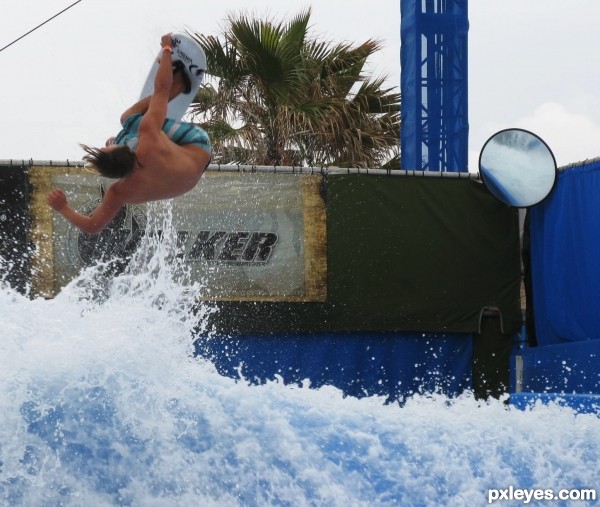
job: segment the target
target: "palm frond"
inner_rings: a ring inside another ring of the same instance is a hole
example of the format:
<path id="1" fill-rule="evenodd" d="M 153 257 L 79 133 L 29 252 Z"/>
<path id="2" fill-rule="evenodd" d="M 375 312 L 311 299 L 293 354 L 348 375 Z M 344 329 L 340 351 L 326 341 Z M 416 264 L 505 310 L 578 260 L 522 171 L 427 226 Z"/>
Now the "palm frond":
<path id="1" fill-rule="evenodd" d="M 381 42 L 371 39 L 357 45 L 331 42 L 309 36 L 310 8 L 294 16 L 286 23 L 269 19 L 256 19 L 244 14 L 228 17 L 229 27 L 219 37 L 194 35 L 206 52 L 211 81 L 197 94 L 193 114 L 202 120 L 213 140 L 215 154 L 223 160 L 236 160 L 242 156 L 247 158 L 246 163 L 271 164 L 291 163 L 295 165 L 303 161 L 312 165 L 342 164 L 361 167 L 372 167 L 390 160 L 399 152 L 400 96 L 394 89 L 384 87 L 385 78 L 372 79 L 365 74 L 365 65 L 369 57 L 381 48 Z"/>

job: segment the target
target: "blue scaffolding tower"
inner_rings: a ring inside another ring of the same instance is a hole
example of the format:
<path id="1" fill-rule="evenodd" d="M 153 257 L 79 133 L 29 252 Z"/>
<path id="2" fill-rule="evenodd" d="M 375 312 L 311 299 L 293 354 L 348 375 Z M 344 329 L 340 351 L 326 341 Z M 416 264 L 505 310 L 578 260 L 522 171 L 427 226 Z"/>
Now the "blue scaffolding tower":
<path id="1" fill-rule="evenodd" d="M 468 66 L 468 0 L 401 0 L 401 62 L 402 124 L 401 141 L 403 169 L 449 172 L 468 171 Z"/>

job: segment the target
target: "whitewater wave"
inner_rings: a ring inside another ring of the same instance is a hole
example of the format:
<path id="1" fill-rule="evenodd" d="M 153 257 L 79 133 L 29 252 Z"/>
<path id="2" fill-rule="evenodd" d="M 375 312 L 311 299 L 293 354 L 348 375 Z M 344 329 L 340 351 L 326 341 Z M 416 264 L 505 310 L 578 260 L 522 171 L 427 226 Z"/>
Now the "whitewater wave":
<path id="1" fill-rule="evenodd" d="M 600 419 L 555 405 L 538 405 L 527 411 L 511 410 L 503 400 L 478 401 L 469 392 L 451 400 L 438 394 L 410 397 L 402 407 L 376 397 L 354 399 L 331 387 L 289 386 L 280 379 L 260 385 L 220 376 L 211 363 L 194 355 L 193 341 L 213 308 L 199 304 L 194 295 L 202 291 L 201 283 L 192 285 L 178 262 L 167 211 L 157 207 L 150 215 L 156 217 L 128 269 L 114 280 L 102 266 L 89 269 L 51 300 L 25 298 L 7 287 L 0 289 L 0 373 L 0 505 L 153 506 L 184 505 L 229 506 L 391 506 L 486 505 L 489 488 L 598 488 L 600 445 Z"/>

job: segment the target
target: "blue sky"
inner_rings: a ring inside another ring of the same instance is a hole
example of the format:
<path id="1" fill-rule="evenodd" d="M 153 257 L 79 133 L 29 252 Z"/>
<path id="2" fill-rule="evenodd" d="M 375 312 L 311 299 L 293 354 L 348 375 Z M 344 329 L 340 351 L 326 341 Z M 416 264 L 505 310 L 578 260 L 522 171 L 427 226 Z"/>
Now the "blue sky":
<path id="1" fill-rule="evenodd" d="M 0 52 L 0 67 L 3 78 L 0 99 L 0 159 L 80 160 L 82 153 L 77 143 L 100 144 L 119 128 L 118 119 L 122 111 L 136 100 L 163 33 L 188 28 L 207 34 L 219 34 L 228 13 L 243 10 L 261 15 L 268 14 L 278 19 L 312 7 L 312 31 L 334 41 L 363 41 L 371 37 L 383 40 L 384 48 L 371 62 L 370 70 L 377 75 L 388 74 L 390 86 L 400 86 L 400 9 L 398 0 L 372 0 L 368 3 L 351 0 L 304 1 L 282 0 L 276 3 L 265 0 L 216 2 L 184 0 L 169 4 L 155 0 L 82 0 L 79 4 L 4 51 Z M 600 44 L 600 32 L 594 24 L 600 17 L 600 1 L 593 0 L 471 0 L 469 4 L 469 84 L 470 170 L 474 170 L 480 148 L 495 131 L 510 127 L 526 128 L 541 136 L 550 145 L 560 166 L 600 156 L 600 100 L 597 87 L 600 82 L 600 70 L 595 53 Z M 19 0 L 0 17 L 0 48 L 69 5 L 74 0 Z"/>

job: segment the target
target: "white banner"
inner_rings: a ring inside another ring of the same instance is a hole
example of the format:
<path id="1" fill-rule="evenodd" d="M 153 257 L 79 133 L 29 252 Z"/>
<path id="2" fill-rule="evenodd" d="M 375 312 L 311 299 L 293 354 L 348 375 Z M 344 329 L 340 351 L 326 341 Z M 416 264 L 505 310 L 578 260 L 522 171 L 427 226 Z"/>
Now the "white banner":
<path id="1" fill-rule="evenodd" d="M 194 190 L 163 205 L 172 205 L 172 224 L 176 232 L 180 254 L 191 271 L 193 280 L 202 282 L 208 299 L 306 301 L 323 301 L 326 297 L 326 261 L 325 206 L 319 194 L 320 175 L 297 175 L 292 174 L 207 172 Z M 144 205 L 129 205 L 99 235 L 87 235 L 72 226 L 60 215 L 53 214 L 53 231 L 54 288 L 61 287 L 78 274 L 82 268 L 102 260 L 125 258 L 135 250 L 145 232 L 148 210 L 157 208 Z M 50 175 L 52 185 L 65 189 L 72 207 L 87 215 L 99 204 L 102 194 L 102 185 L 106 189 L 113 181 L 86 174 L 59 174 Z"/>

